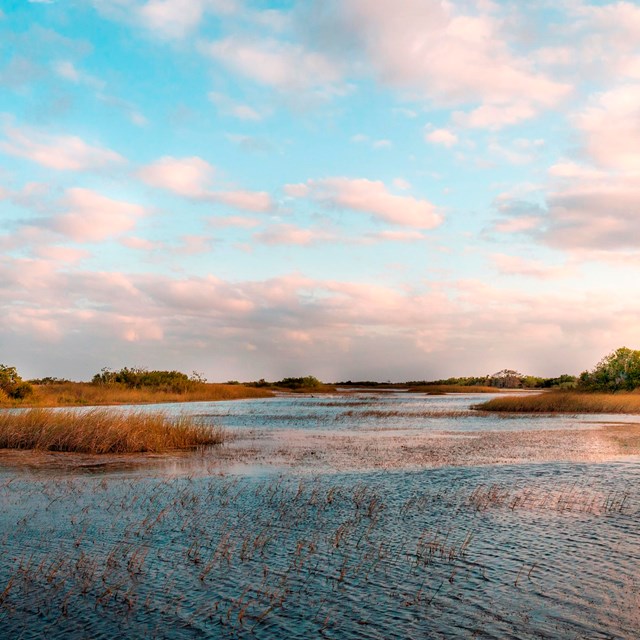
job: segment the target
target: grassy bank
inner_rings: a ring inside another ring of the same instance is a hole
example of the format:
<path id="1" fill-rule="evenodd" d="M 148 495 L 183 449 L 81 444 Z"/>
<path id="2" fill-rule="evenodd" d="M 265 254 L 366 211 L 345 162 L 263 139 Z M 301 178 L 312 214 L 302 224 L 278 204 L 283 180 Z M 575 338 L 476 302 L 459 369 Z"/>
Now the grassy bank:
<path id="1" fill-rule="evenodd" d="M 175 450 L 193 449 L 199 446 L 221 444 L 225 439 L 225 432 L 221 429 L 207 425 L 190 416 L 171 418 L 163 413 L 123 412 L 105 409 L 94 409 L 81 413 L 69 410 L 55 411 L 49 409 L 33 408 L 22 412 L 0 412 L 0 448 L 99 454 L 115 454 L 148 452 L 159 453 Z"/>
<path id="2" fill-rule="evenodd" d="M 501 391 L 501 389 L 495 387 L 474 385 L 469 386 L 459 385 L 421 385 L 412 387 L 407 390 L 412 393 L 424 393 L 436 395 L 448 393 L 497 393 Z"/>
<path id="3" fill-rule="evenodd" d="M 596 393 L 556 391 L 534 395 L 521 395 L 515 396 L 509 395 L 493 399 L 473 407 L 475 409 L 486 411 L 529 413 L 613 413 L 640 414 L 640 393 Z"/>
<path id="4" fill-rule="evenodd" d="M 177 392 L 163 389 L 145 388 L 132 388 L 119 384 L 110 385 L 75 382 L 66 382 L 57 384 L 35 385 L 33 394 L 22 400 L 13 400 L 0 394 L 0 406 L 41 407 L 109 405 L 204 401 L 211 401 L 269 397 L 273 395 L 270 390 L 245 386 L 240 384 L 226 384 L 204 383 L 194 385 L 193 389 Z"/>

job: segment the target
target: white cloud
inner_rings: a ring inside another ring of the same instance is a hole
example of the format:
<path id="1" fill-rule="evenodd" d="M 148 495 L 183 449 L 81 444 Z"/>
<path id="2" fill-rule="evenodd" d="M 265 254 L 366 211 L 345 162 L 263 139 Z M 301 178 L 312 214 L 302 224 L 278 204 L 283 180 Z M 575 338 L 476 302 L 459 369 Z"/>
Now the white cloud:
<path id="1" fill-rule="evenodd" d="M 425 141 L 444 146 L 448 148 L 455 146 L 458 142 L 458 136 L 449 130 L 444 128 L 441 128 L 426 132 L 425 136 Z"/>
<path id="2" fill-rule="evenodd" d="M 320 88 L 324 91 L 334 92 L 341 80 L 340 65 L 321 53 L 306 50 L 301 45 L 283 42 L 272 39 L 260 40 L 245 39 L 235 36 L 231 36 L 224 39 L 200 45 L 203 52 L 238 73 L 260 84 L 289 92 L 304 91 Z M 336 88 L 331 89 L 334 84 Z"/>

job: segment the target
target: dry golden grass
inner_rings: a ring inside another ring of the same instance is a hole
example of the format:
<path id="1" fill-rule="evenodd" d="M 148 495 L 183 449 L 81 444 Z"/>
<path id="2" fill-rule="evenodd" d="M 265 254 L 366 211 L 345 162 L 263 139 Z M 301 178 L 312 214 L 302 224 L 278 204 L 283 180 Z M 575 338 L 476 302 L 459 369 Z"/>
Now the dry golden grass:
<path id="1" fill-rule="evenodd" d="M 159 453 L 181 449 L 191 449 L 200 446 L 219 444 L 225 440 L 226 436 L 223 430 L 203 423 L 190 416 L 171 418 L 161 412 L 126 412 L 104 409 L 92 409 L 86 412 L 34 408 L 18 412 L 0 412 L 0 448 L 99 454 L 115 454 L 148 452 Z"/>
<path id="2" fill-rule="evenodd" d="M 230 400 L 236 399 L 269 397 L 273 395 L 269 390 L 238 385 L 207 383 L 198 384 L 191 390 L 180 393 L 162 390 L 144 389 L 134 389 L 121 385 L 99 385 L 88 383 L 69 382 L 67 383 L 35 386 L 33 395 L 21 401 L 13 401 L 6 397 L 0 397 L 0 406 L 43 407 L 68 406 L 83 406 L 180 402 Z"/>
<path id="3" fill-rule="evenodd" d="M 493 399 L 472 408 L 487 411 L 535 413 L 615 413 L 640 414 L 640 393 L 595 393 L 559 391 L 553 391 L 534 395 L 527 395 L 507 396 Z"/>
<path id="4" fill-rule="evenodd" d="M 412 387 L 407 391 L 414 393 L 440 394 L 449 393 L 496 393 L 500 391 L 498 388 L 486 386 L 473 386 L 451 385 L 422 385 L 418 386 Z"/>

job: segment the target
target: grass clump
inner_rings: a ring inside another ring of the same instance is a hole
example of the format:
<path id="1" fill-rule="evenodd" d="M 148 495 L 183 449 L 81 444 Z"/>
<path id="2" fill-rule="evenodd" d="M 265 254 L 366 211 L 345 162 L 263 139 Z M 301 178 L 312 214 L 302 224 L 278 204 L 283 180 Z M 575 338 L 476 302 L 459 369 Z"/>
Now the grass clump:
<path id="1" fill-rule="evenodd" d="M 640 414 L 640 393 L 597 393 L 553 391 L 534 395 L 523 395 L 499 397 L 474 406 L 472 408 L 485 411 L 527 413 L 607 413 Z"/>
<path id="2" fill-rule="evenodd" d="M 170 417 L 161 412 L 124 412 L 98 408 L 83 412 L 67 410 L 58 411 L 40 408 L 35 408 L 24 411 L 0 413 L 0 448 L 96 454 L 159 453 L 175 450 L 193 449 L 200 446 L 220 444 L 227 438 L 224 431 L 189 416 Z"/>

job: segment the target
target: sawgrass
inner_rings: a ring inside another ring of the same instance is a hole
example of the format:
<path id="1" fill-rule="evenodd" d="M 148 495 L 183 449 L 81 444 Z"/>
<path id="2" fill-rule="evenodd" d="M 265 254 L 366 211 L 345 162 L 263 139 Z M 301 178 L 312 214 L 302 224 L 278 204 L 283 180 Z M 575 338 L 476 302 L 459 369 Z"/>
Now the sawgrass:
<path id="1" fill-rule="evenodd" d="M 0 448 L 97 454 L 114 454 L 147 452 L 160 453 L 175 450 L 191 449 L 202 446 L 220 444 L 227 438 L 222 429 L 208 425 L 191 416 L 169 417 L 161 412 L 128 412 L 98 408 L 84 412 L 33 408 L 23 411 L 0 411 Z"/>
<path id="2" fill-rule="evenodd" d="M 640 393 L 633 392 L 615 393 L 596 393 L 561 391 L 553 391 L 532 395 L 507 395 L 503 397 L 495 398 L 483 403 L 473 406 L 473 408 L 485 411 L 527 413 L 605 413 L 640 414 Z"/>
<path id="3" fill-rule="evenodd" d="M 266 389 L 256 388 L 235 384 L 199 383 L 189 390 L 178 392 L 164 389 L 142 388 L 130 388 L 121 384 L 99 384 L 76 382 L 65 382 L 56 384 L 34 385 L 33 395 L 19 401 L 0 396 L 0 406 L 40 407 L 83 406 L 162 403 L 175 402 L 210 401 L 271 397 L 273 393 Z"/>

